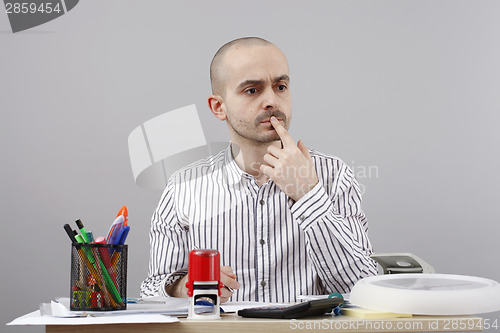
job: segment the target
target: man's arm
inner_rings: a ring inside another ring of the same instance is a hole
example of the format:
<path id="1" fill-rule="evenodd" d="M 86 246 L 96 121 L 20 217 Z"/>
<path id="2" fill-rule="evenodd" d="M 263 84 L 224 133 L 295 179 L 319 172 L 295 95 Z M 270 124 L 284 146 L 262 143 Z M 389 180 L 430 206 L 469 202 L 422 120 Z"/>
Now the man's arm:
<path id="1" fill-rule="evenodd" d="M 153 214 L 150 232 L 150 256 L 148 276 L 141 284 L 141 297 L 156 296 L 167 296 L 165 288 L 180 279 L 187 274 L 188 260 L 188 241 L 187 232 L 181 225 L 178 216 L 175 201 L 175 189 L 172 179 L 170 179 L 163 193 L 157 208 Z"/>
<path id="2" fill-rule="evenodd" d="M 308 252 L 325 287 L 327 292 L 349 292 L 356 281 L 364 277 L 377 274 L 376 263 L 369 257 L 372 252 L 371 246 L 367 236 L 367 224 L 365 216 L 361 209 L 361 196 L 358 184 L 349 168 L 339 161 L 336 176 L 336 186 L 330 186 L 330 191 L 335 191 L 330 195 L 318 179 L 315 164 L 306 146 L 299 140 L 297 145 L 286 130 L 275 117 L 271 117 L 271 122 L 282 142 L 282 149 L 270 145 L 264 159 L 269 165 L 261 165 L 261 171 L 272 179 L 289 198 L 294 202 L 291 207 L 292 214 L 306 234 Z M 336 166 L 330 165 L 326 168 L 333 171 Z"/>
<path id="3" fill-rule="evenodd" d="M 150 240 L 151 245 L 148 278 L 144 280 L 141 286 L 141 297 L 160 296 L 188 297 L 186 285 L 187 280 L 188 256 L 189 249 L 188 246 L 188 232 L 183 227 L 178 217 L 175 201 L 175 189 L 171 178 L 162 196 L 158 206 L 153 215 L 151 223 Z M 239 289 L 240 285 L 236 280 L 236 275 L 229 266 L 222 266 L 220 275 L 222 284 L 232 289 Z M 232 296 L 233 292 L 226 288 L 221 289 L 221 302 L 225 302 Z"/>
<path id="4" fill-rule="evenodd" d="M 311 258 L 318 273 L 326 289 L 326 293 L 336 292 L 347 293 L 359 279 L 377 274 L 376 264 L 370 257 L 372 249 L 367 233 L 367 220 L 361 208 L 361 197 L 359 186 L 350 169 L 344 164 L 339 161 L 340 169 L 338 175 L 336 197 L 333 201 L 321 182 L 298 201 L 291 206 L 291 212 L 297 222 L 305 232 L 309 257 Z"/>

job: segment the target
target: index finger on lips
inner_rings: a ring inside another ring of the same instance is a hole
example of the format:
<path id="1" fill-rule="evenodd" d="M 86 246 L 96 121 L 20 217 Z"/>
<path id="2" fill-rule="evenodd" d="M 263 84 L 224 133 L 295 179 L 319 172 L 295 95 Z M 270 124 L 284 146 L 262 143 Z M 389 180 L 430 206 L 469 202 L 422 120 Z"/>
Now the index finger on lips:
<path id="1" fill-rule="evenodd" d="M 291 146 L 291 145 L 295 146 L 295 143 L 293 139 L 285 128 L 276 118 L 276 117 L 273 116 L 269 119 L 271 119 L 271 124 L 278 134 L 282 142 L 284 147 Z"/>

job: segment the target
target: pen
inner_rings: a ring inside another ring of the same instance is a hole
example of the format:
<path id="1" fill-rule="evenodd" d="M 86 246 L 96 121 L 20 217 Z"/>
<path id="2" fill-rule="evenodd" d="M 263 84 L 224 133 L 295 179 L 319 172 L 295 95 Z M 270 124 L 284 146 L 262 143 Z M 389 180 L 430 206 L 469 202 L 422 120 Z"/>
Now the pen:
<path id="1" fill-rule="evenodd" d="M 127 237 L 129 233 L 130 229 L 130 226 L 126 225 L 124 228 L 124 232 L 123 232 L 119 242 L 119 245 L 124 245 Z"/>
<path id="2" fill-rule="evenodd" d="M 78 243 L 76 239 L 75 238 L 75 231 L 71 228 L 69 224 L 65 224 L 63 227 L 67 234 L 73 244 Z M 85 255 L 79 251 L 81 251 L 81 249 L 75 248 L 77 250 L 78 254 L 81 258 L 78 262 L 79 271 L 82 272 L 84 271 L 84 263 L 83 258 Z M 77 283 L 82 286 L 83 288 L 85 284 L 84 282 L 83 275 L 79 273 L 79 280 L 74 282 Z"/>
<path id="3" fill-rule="evenodd" d="M 116 275 L 112 267 L 111 260 L 109 254 L 109 252 L 104 248 L 99 248 L 98 251 L 100 255 L 102 261 L 111 278 L 116 286 L 117 286 L 116 277 Z M 105 240 L 104 237 L 100 237 L 96 239 L 95 243 L 98 244 L 105 244 Z"/>
<path id="4" fill-rule="evenodd" d="M 77 243 L 77 241 L 76 241 L 73 229 L 71 228 L 69 224 L 65 224 L 63 227 L 66 232 L 68 235 L 72 243 Z"/>
<path id="5" fill-rule="evenodd" d="M 83 249 L 83 250 L 87 256 L 87 257 L 91 264 L 93 264 L 95 263 L 95 259 L 89 249 L 89 248 L 84 246 Z M 84 244 L 86 243 L 82 235 L 78 234 L 75 237 L 76 241 L 79 243 Z"/>
<path id="6" fill-rule="evenodd" d="M 130 230 L 130 226 L 126 225 L 128 226 L 123 226 L 119 236 L 119 241 L 117 245 L 124 245 L 127 237 Z M 121 249 L 117 249 L 112 255 L 111 259 L 111 263 L 113 267 L 116 267 L 116 265 L 118 261 L 120 255 Z"/>
<path id="7" fill-rule="evenodd" d="M 107 243 L 110 244 L 115 244 L 117 243 L 119 239 L 117 239 L 120 230 L 123 226 L 124 224 L 125 218 L 122 214 L 116 218 L 111 227 L 108 233 L 107 239 Z"/>
<path id="8" fill-rule="evenodd" d="M 107 288 L 106 287 L 106 279 L 103 272 L 103 269 L 99 263 L 95 263 L 95 268 L 97 268 L 97 272 L 99 276 L 100 282 L 100 287 L 101 291 L 104 291 L 105 301 L 105 303 L 109 304 L 114 307 L 118 304 L 113 300 L 111 296 L 112 296 L 111 291 Z M 92 252 L 96 258 L 100 258 L 98 256 L 98 252 L 96 248 L 92 248 Z"/>
<path id="9" fill-rule="evenodd" d="M 88 240 L 87 232 L 81 220 L 79 219 L 78 219 L 75 221 L 86 243 L 89 243 L 89 238 Z"/>
<path id="10" fill-rule="evenodd" d="M 87 233 L 87 237 L 89 242 L 90 243 L 94 242 L 94 237 L 92 231 L 88 231 Z"/>
<path id="11" fill-rule="evenodd" d="M 124 225 L 121 229 L 117 237 L 117 240 L 116 245 L 124 245 L 127 237 L 130 230 L 130 226 L 126 225 Z"/>
<path id="12" fill-rule="evenodd" d="M 116 306 L 116 302 L 112 299 L 110 294 L 108 290 L 105 285 L 104 278 L 101 271 L 100 270 L 96 270 L 95 266 L 91 264 L 88 260 L 88 258 L 85 258 L 86 260 L 85 261 L 89 270 L 96 281 L 97 281 L 102 293 L 103 293 L 105 306 Z M 82 252 L 81 257 L 83 256 L 84 257 L 84 255 Z"/>

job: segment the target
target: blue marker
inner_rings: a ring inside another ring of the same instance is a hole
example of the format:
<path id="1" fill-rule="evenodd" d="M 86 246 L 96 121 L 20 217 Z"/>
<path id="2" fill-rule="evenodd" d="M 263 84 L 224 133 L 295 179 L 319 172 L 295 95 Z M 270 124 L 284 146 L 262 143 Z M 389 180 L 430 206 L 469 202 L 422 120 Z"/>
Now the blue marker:
<path id="1" fill-rule="evenodd" d="M 117 239 L 119 239 L 117 245 L 124 245 L 127 237 L 130 230 L 130 226 L 127 225 L 122 227 L 118 236 Z"/>
<path id="2" fill-rule="evenodd" d="M 130 230 L 130 226 L 127 225 L 122 227 L 117 237 L 118 241 L 116 244 L 117 245 L 124 245 L 127 237 Z M 120 248 L 115 250 L 118 252 L 122 252 Z M 111 254 L 113 251 L 111 248 L 110 250 Z"/>

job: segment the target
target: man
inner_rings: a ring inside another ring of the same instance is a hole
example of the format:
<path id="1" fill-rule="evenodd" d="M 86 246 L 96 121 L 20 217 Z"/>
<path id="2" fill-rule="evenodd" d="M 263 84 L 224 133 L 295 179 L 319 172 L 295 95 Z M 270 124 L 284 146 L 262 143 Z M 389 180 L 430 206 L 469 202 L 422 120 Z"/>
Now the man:
<path id="1" fill-rule="evenodd" d="M 221 255 L 221 281 L 227 288 L 222 289 L 221 303 L 232 297 L 233 301 L 291 302 L 300 294 L 325 294 L 333 292 L 347 293 L 358 279 L 377 274 L 375 263 L 369 257 L 372 251 L 367 235 L 367 222 L 360 206 L 361 198 L 358 184 L 349 168 L 339 159 L 308 149 L 301 140 L 296 144 L 288 132 L 291 119 L 290 79 L 287 59 L 276 46 L 265 40 L 254 37 L 237 39 L 221 47 L 212 60 L 210 71 L 213 94 L 208 99 L 209 108 L 217 118 L 227 123 L 231 140 L 227 149 L 216 155 L 200 161 L 178 171 L 170 179 L 152 219 L 149 276 L 140 287 L 142 297 L 157 295 L 187 297 L 186 282 L 189 250 L 200 248 L 217 249 Z"/>

